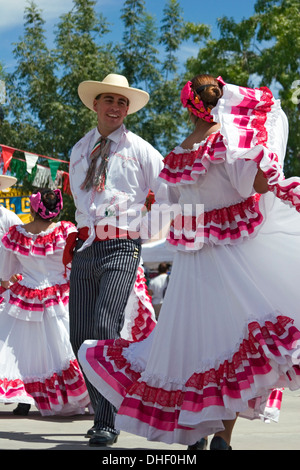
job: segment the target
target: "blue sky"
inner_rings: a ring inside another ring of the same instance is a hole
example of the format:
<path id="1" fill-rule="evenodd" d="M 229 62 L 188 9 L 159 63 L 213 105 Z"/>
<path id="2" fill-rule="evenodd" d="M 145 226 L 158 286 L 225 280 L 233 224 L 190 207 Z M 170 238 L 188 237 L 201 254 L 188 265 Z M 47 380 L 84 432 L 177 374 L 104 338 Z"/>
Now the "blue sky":
<path id="1" fill-rule="evenodd" d="M 232 17 L 237 21 L 250 16 L 254 13 L 255 0 L 215 0 L 211 1 L 197 0 L 180 0 L 184 20 L 198 23 L 202 23 L 210 25 L 215 37 L 217 33 L 216 21 L 218 17 L 225 16 Z M 0 0 L 0 62 L 10 74 L 13 71 L 15 64 L 12 52 L 13 50 L 13 43 L 18 41 L 23 34 L 24 16 L 24 9 L 29 0 Z M 71 10 L 73 4 L 72 0 L 35 0 L 35 2 L 42 11 L 42 15 L 45 21 L 46 34 L 50 44 L 53 37 L 53 26 L 57 24 L 59 16 Z M 122 23 L 120 20 L 120 12 L 124 4 L 124 0 L 97 0 L 96 5 L 96 11 L 104 13 L 103 14 L 111 25 L 112 32 L 109 38 L 114 39 L 121 40 L 122 36 Z M 165 0 L 145 0 L 146 10 L 156 18 L 156 23 L 159 27 L 165 4 Z M 190 44 L 182 45 L 179 58 L 183 63 L 186 58 L 193 55 L 193 48 Z M 195 47 L 195 54 L 197 50 Z"/>

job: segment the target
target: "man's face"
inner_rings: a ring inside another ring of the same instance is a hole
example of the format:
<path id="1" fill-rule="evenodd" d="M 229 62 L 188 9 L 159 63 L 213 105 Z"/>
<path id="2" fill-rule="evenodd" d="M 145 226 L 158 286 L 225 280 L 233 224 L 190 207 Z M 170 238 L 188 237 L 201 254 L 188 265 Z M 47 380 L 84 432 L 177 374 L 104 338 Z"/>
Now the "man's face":
<path id="1" fill-rule="evenodd" d="M 94 100 L 93 107 L 97 114 L 98 122 L 98 128 L 102 136 L 107 136 L 122 125 L 124 119 L 127 115 L 129 106 L 128 99 L 122 95 L 111 93 L 104 93 L 99 96 L 99 98 Z"/>

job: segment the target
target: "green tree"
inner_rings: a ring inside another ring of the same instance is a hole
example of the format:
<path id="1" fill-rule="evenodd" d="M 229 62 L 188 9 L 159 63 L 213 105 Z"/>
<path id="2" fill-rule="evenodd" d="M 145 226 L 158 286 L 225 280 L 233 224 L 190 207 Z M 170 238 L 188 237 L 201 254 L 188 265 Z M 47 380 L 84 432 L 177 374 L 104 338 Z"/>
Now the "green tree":
<path id="1" fill-rule="evenodd" d="M 57 27 L 54 50 L 47 50 L 44 23 L 41 14 L 33 0 L 25 10 L 25 20 L 24 35 L 14 48 L 14 55 L 17 60 L 16 70 L 7 79 L 9 100 L 6 107 L 9 111 L 10 119 L 6 121 L 1 130 L 6 142 L 14 147 L 68 161 L 70 150 L 77 140 L 95 124 L 95 116 L 82 105 L 77 94 L 78 84 L 85 79 L 101 79 L 115 67 L 116 61 L 111 44 L 101 44 L 102 37 L 109 31 L 102 15 L 96 16 L 94 11 L 95 1 L 87 0 L 74 0 L 71 12 L 62 16 Z M 72 220 L 73 214 L 72 200 L 66 197 L 64 213 L 68 212 L 68 218 Z M 24 187 L 31 189 L 32 178 L 24 171 L 22 181 Z M 63 171 L 68 168 L 62 163 Z M 47 159 L 43 164 L 48 165 Z"/>
<path id="2" fill-rule="evenodd" d="M 285 174 L 288 176 L 292 174 L 300 176 L 300 164 L 299 153 L 300 145 L 299 110 L 291 98 L 294 91 L 292 85 L 299 77 L 299 59 L 300 55 L 299 28 L 300 14 L 298 0 L 258 0 L 255 5 L 255 14 L 251 17 L 236 23 L 232 18 L 223 17 L 218 20 L 220 35 L 218 39 L 208 37 L 196 58 L 190 58 L 187 62 L 188 78 L 200 73 L 210 73 L 216 76 L 221 75 L 226 82 L 238 84 L 244 86 L 269 86 L 275 95 L 280 97 L 282 106 L 288 117 L 290 129 L 285 165 Z"/>
<path id="3" fill-rule="evenodd" d="M 217 76 L 222 75 L 223 79 L 230 83 L 236 83 L 243 86 L 251 86 L 252 65 L 255 58 L 255 54 L 252 49 L 252 44 L 257 22 L 255 18 L 244 19 L 239 23 L 235 23 L 232 18 L 223 17 L 218 20 L 218 25 L 220 33 L 220 37 L 216 39 L 209 36 L 203 36 L 204 44 L 199 50 L 197 57 L 190 58 L 187 62 L 187 70 L 190 77 L 202 73 L 209 73 Z"/>
<path id="4" fill-rule="evenodd" d="M 180 91 L 180 80 L 177 75 L 178 71 L 176 54 L 183 40 L 184 22 L 182 18 L 182 11 L 177 0 L 168 0 L 163 11 L 164 15 L 159 33 L 151 16 L 145 11 L 145 1 L 126 0 L 124 4 L 121 17 L 124 23 L 124 36 L 120 51 L 119 59 L 122 66 L 122 73 L 128 77 L 130 83 L 143 88 L 150 93 L 150 102 L 148 106 L 137 113 L 127 118 L 126 123 L 130 129 L 142 136 L 163 153 L 167 152 L 179 141 L 178 131 L 181 120 Z"/>
<path id="5" fill-rule="evenodd" d="M 177 0 L 167 0 L 163 12 L 163 16 L 160 30 L 159 43 L 162 49 L 161 54 L 163 58 L 161 65 L 161 75 L 159 85 L 154 88 L 152 94 L 153 99 L 152 138 L 155 146 L 160 149 L 163 153 L 167 153 L 176 145 L 180 142 L 181 138 L 182 108 L 180 102 L 181 77 L 179 74 L 179 67 L 177 55 L 184 40 L 185 24 L 183 18 L 183 11 Z"/>
<path id="6" fill-rule="evenodd" d="M 150 44 L 153 39 L 154 32 L 153 23 L 149 15 L 147 16 L 145 8 L 145 0 L 125 0 L 121 12 L 121 16 L 124 26 L 123 40 L 120 46 L 119 55 L 119 62 L 122 68 L 122 72 L 127 78 L 131 86 L 138 85 L 144 79 L 144 65 L 147 60 L 147 53 L 146 46 Z M 149 38 L 145 37 L 145 32 L 151 36 Z M 146 25 L 146 17 L 147 19 L 147 28 Z M 144 55 L 146 50 L 146 58 Z"/>
<path id="7" fill-rule="evenodd" d="M 295 175 L 300 175 L 300 136 L 299 99 L 292 99 L 295 91 L 293 85 L 298 83 L 299 88 L 300 68 L 300 39 L 299 35 L 300 13 L 298 0 L 275 0 L 271 1 L 263 0 L 257 0 L 255 7 L 258 22 L 257 39 L 260 43 L 267 44 L 260 51 L 257 62 L 257 72 L 261 79 L 260 83 L 269 86 L 273 84 L 277 87 L 282 106 L 288 117 L 290 130 L 285 165 L 285 172 L 286 176 Z"/>
<path id="8" fill-rule="evenodd" d="M 60 125 L 61 149 L 64 156 L 68 156 L 71 148 L 87 131 L 95 125 L 96 121 L 95 115 L 84 107 L 78 96 L 77 90 L 79 83 L 85 80 L 101 80 L 109 73 L 116 68 L 116 57 L 111 43 L 105 43 L 103 38 L 109 31 L 108 25 L 102 14 L 96 15 L 94 8 L 96 0 L 73 0 L 74 6 L 70 12 L 62 16 L 57 27 L 55 40 L 56 48 L 54 52 L 59 74 L 58 88 L 59 103 L 57 103 L 57 119 Z"/>
<path id="9" fill-rule="evenodd" d="M 56 79 L 54 75 L 54 64 L 51 55 L 46 46 L 44 31 L 44 22 L 33 1 L 25 10 L 25 22 L 24 37 L 15 45 L 14 54 L 18 64 L 13 74 L 6 75 L 7 98 L 5 106 L 5 110 L 10 119 L 5 121 L 0 133 L 5 136 L 5 140 L 10 142 L 13 147 L 20 148 L 26 147 L 41 154 L 52 149 L 48 147 L 52 139 L 51 130 L 47 129 L 49 136 L 45 134 L 46 127 L 44 122 L 45 116 L 48 116 L 47 107 L 48 102 L 53 100 L 56 88 Z"/>
<path id="10" fill-rule="evenodd" d="M 163 20 L 162 18 L 161 34 L 159 42 L 165 47 L 165 61 L 164 59 L 162 70 L 165 74 L 165 79 L 166 81 L 178 72 L 178 59 L 176 54 L 183 40 L 184 30 L 184 23 L 182 13 L 183 13 L 177 0 L 168 0 L 163 11 L 164 15 Z"/>

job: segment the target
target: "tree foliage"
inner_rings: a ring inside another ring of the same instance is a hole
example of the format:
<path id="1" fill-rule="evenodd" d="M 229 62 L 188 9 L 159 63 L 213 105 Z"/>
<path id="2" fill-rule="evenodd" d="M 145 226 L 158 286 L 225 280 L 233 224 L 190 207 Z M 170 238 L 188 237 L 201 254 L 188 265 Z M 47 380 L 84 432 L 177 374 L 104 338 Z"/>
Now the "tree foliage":
<path id="1" fill-rule="evenodd" d="M 68 161 L 71 146 L 96 124 L 94 113 L 86 109 L 80 101 L 77 92 L 78 84 L 84 80 L 102 80 L 107 74 L 112 72 L 124 74 L 131 85 L 147 90 L 151 97 L 150 103 L 138 113 L 128 116 L 126 125 L 151 143 L 164 154 L 178 144 L 188 128 L 180 102 L 180 90 L 186 80 L 199 73 L 210 73 L 216 76 L 221 75 L 225 81 L 245 86 L 268 86 L 282 101 L 283 108 L 288 115 L 290 131 L 286 162 L 286 174 L 300 174 L 300 143 L 299 106 L 300 94 L 295 93 L 295 86 L 300 87 L 299 74 L 300 41 L 298 31 L 300 19 L 298 0 L 256 0 L 254 15 L 235 23 L 233 18 L 224 17 L 218 19 L 218 38 L 212 37 L 209 25 L 183 21 L 183 12 L 177 0 L 164 0 L 162 22 L 158 26 L 153 16 L 146 11 L 144 0 L 124 0 L 120 15 L 123 25 L 123 36 L 120 44 L 106 40 L 110 27 L 104 16 L 95 12 L 96 0 L 73 0 L 72 10 L 60 17 L 55 30 L 54 47 L 49 49 L 42 12 L 32 0 L 25 10 L 24 35 L 14 46 L 14 55 L 17 65 L 13 73 L 5 74 L 0 63 L 0 79 L 5 80 L 7 97 L 4 107 L 6 118 L 0 129 L 0 143 Z M 198 55 L 188 58 L 183 74 L 178 59 L 181 46 L 188 41 L 198 48 Z M 30 180 L 24 176 L 24 184 L 30 186 Z"/>
<path id="2" fill-rule="evenodd" d="M 187 63 L 188 76 L 200 73 L 211 73 L 216 76 L 221 75 L 226 82 L 255 87 L 264 86 L 270 87 L 276 97 L 281 99 L 282 106 L 288 117 L 290 130 L 285 167 L 285 175 L 300 175 L 300 139 L 299 100 L 292 99 L 295 94 L 294 84 L 299 80 L 300 70 L 300 48 L 299 31 L 300 13 L 298 0 L 258 0 L 255 5 L 255 14 L 251 17 L 237 23 L 231 18 L 223 17 L 218 20 L 220 35 L 219 39 L 209 38 L 199 50 L 197 57 L 190 58 Z"/>

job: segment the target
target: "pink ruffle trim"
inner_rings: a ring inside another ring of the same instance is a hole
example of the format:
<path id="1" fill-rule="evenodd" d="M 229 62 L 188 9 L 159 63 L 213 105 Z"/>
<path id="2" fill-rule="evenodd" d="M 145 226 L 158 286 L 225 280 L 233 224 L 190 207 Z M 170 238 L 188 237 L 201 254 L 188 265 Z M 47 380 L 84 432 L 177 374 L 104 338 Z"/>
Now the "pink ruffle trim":
<path id="1" fill-rule="evenodd" d="M 300 381 L 300 368 L 298 364 L 292 365 L 290 359 L 294 350 L 299 347 L 300 339 L 300 332 L 293 325 L 293 321 L 287 317 L 279 316 L 276 322 L 266 321 L 262 327 L 256 320 L 249 324 L 247 339 L 243 340 L 238 349 L 231 359 L 223 362 L 218 368 L 205 371 L 201 373 L 195 372 L 182 386 L 174 385 L 172 390 L 168 390 L 164 387 L 152 386 L 144 381 L 140 381 L 142 375 L 133 369 L 122 353 L 131 343 L 122 339 L 103 341 L 98 341 L 96 346 L 87 348 L 85 360 L 93 371 L 93 375 L 98 376 L 112 388 L 119 397 L 119 409 L 118 414 L 136 419 L 159 430 L 167 432 L 173 432 L 177 429 L 184 429 L 179 423 L 180 412 L 185 411 L 193 413 L 200 413 L 212 407 L 230 408 L 234 413 L 244 410 L 246 405 L 252 407 L 254 398 L 259 396 L 264 390 L 268 395 L 274 387 L 282 387 L 282 382 L 296 381 L 299 387 Z M 267 405 L 272 405 L 272 394 Z M 100 390 L 105 394 L 105 389 Z"/>
<path id="2" fill-rule="evenodd" d="M 224 162 L 226 149 L 220 132 L 217 132 L 210 135 L 205 141 L 204 145 L 200 145 L 197 149 L 191 151 L 189 150 L 185 152 L 182 148 L 178 147 L 178 150 L 173 151 L 166 156 L 164 160 L 164 167 L 159 176 L 170 184 L 186 184 L 195 182 L 198 176 L 205 174 L 208 170 L 211 163 L 220 163 Z"/>
<path id="3" fill-rule="evenodd" d="M 228 92 L 229 94 L 228 100 L 230 104 L 230 94 L 241 97 L 240 103 L 232 107 L 227 117 L 226 122 L 221 130 L 225 135 L 228 145 L 229 158 L 233 161 L 237 159 L 247 159 L 255 161 L 264 174 L 269 183 L 269 190 L 286 203 L 300 211 L 300 178 L 296 177 L 289 178 L 285 180 L 282 167 L 278 160 L 278 156 L 268 148 L 270 137 L 268 133 L 268 126 L 267 122 L 270 114 L 274 119 L 278 116 L 280 109 L 271 92 L 267 87 L 262 87 L 258 89 L 251 89 L 229 85 L 224 87 L 224 103 L 226 108 L 226 98 Z M 269 126 L 271 132 L 276 133 L 275 126 L 272 122 Z M 235 147 L 231 144 L 235 140 Z M 250 151 L 257 148 L 257 152 Z M 222 116 L 220 118 L 222 122 Z"/>
<path id="4" fill-rule="evenodd" d="M 263 222 L 263 216 L 259 208 L 260 195 L 256 194 L 246 200 L 228 207 L 217 209 L 195 216 L 185 216 L 181 214 L 177 215 L 172 222 L 167 240 L 172 245 L 184 249 L 200 249 L 204 244 L 222 244 L 227 243 L 234 244 L 245 238 L 253 236 L 257 227 Z"/>
<path id="5" fill-rule="evenodd" d="M 11 226 L 9 230 L 2 240 L 4 246 L 11 251 L 27 256 L 30 254 L 38 256 L 43 256 L 52 255 L 56 250 L 63 250 L 67 236 L 70 232 L 74 231 L 74 225 L 68 222 L 61 221 L 51 232 L 35 236 L 30 235 L 22 232 L 22 226 Z M 20 232 L 17 228 L 20 227 Z"/>
<path id="6" fill-rule="evenodd" d="M 140 341 L 146 338 L 151 332 L 154 328 L 156 324 L 156 320 L 152 316 L 147 306 L 151 307 L 151 299 L 148 293 L 143 269 L 139 266 L 135 283 L 135 289 L 138 295 L 141 293 L 143 297 L 143 301 L 139 296 L 138 303 L 137 314 L 134 320 L 134 323 L 131 329 L 131 334 L 133 341 Z"/>
<path id="7" fill-rule="evenodd" d="M 65 408 L 68 414 L 73 407 L 73 410 L 87 407 L 90 402 L 84 379 L 76 359 L 69 362 L 68 369 L 63 370 L 59 373 L 55 373 L 50 377 L 46 379 L 33 379 L 24 381 L 20 379 L 11 380 L 5 379 L 0 379 L 0 402 L 17 402 L 30 403 L 34 400 L 35 404 L 40 411 L 42 415 L 46 415 L 63 413 Z"/>
<path id="8" fill-rule="evenodd" d="M 0 286 L 0 306 L 3 301 L 4 303 L 4 297 L 3 299 L 2 295 L 6 290 L 4 287 Z"/>
<path id="9" fill-rule="evenodd" d="M 59 284 L 41 289 L 33 289 L 16 282 L 10 288 L 10 298 L 9 303 L 23 310 L 44 312 L 44 310 L 50 307 L 61 304 L 61 305 L 66 306 L 69 300 L 69 282 L 63 284 Z"/>

